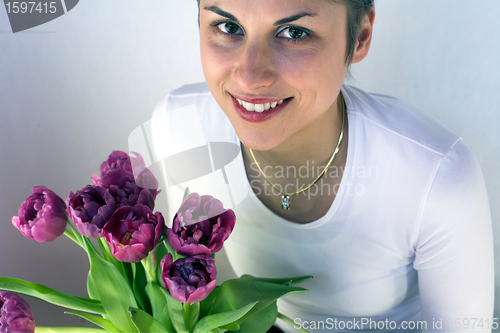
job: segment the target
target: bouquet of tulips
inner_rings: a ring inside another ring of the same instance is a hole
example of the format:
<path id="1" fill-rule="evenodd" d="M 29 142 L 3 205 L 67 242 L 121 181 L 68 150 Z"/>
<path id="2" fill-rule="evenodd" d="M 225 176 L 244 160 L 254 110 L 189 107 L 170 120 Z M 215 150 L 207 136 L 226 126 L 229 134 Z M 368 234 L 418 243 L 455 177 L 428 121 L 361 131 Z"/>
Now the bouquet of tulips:
<path id="1" fill-rule="evenodd" d="M 216 285 L 216 269 L 214 254 L 220 250 L 234 228 L 236 218 L 232 209 L 225 209 L 220 201 L 208 195 L 200 195 L 186 191 L 183 202 L 172 220 L 172 227 L 167 227 L 161 212 L 153 212 L 159 185 L 138 154 L 130 156 L 124 152 L 114 151 L 100 167 L 100 175 L 92 175 L 92 184 L 70 194 L 65 201 L 48 188 L 41 186 L 33 188 L 32 193 L 22 204 L 12 223 L 25 236 L 40 242 L 50 242 L 64 234 L 86 251 L 90 262 L 90 269 L 87 282 L 88 298 L 60 292 L 46 286 L 3 276 L 0 280 L 0 310 L 0 332 L 223 332 L 227 331 L 246 332 L 267 332 L 278 316 L 293 326 L 293 321 L 277 311 L 276 300 L 285 295 L 307 291 L 294 285 L 311 277 L 273 279 L 259 278 L 247 275 Z M 66 313 L 86 319 L 101 328 L 63 327 L 36 327 L 32 309 L 21 297 L 13 292 L 30 295 L 67 309 Z"/>

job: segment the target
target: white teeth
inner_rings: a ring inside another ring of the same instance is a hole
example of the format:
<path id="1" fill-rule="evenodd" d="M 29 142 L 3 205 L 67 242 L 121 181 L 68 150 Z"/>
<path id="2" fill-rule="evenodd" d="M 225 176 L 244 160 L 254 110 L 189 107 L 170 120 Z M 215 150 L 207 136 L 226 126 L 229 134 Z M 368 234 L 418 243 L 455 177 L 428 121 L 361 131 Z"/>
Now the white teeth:
<path id="1" fill-rule="evenodd" d="M 263 104 L 255 104 L 255 111 L 258 112 L 263 112 L 265 107 Z"/>
<path id="2" fill-rule="evenodd" d="M 262 112 L 269 109 L 274 108 L 278 105 L 282 104 L 285 100 L 281 100 L 270 103 L 260 104 L 255 104 L 249 103 L 239 99 L 236 99 L 241 106 L 243 107 L 248 111 Z"/>

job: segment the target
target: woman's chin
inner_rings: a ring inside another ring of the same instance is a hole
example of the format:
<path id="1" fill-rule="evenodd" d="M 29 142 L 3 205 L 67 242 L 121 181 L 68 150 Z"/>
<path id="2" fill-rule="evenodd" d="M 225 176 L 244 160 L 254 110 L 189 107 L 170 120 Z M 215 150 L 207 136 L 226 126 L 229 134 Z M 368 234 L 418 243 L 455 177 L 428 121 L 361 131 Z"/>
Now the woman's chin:
<path id="1" fill-rule="evenodd" d="M 277 140 L 277 138 L 271 139 L 264 139 L 261 137 L 245 137 L 239 136 L 240 140 L 244 146 L 253 150 L 260 151 L 265 151 L 270 150 L 277 147 L 278 146 L 284 141 L 282 140 Z"/>

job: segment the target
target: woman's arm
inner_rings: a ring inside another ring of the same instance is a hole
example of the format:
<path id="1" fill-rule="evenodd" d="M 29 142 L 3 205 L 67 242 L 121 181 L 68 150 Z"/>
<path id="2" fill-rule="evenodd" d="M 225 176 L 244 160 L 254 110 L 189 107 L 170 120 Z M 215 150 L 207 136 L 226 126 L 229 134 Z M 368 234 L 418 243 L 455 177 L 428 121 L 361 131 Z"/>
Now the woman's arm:
<path id="1" fill-rule="evenodd" d="M 423 215 L 416 251 L 414 266 L 418 273 L 423 315 L 429 332 L 467 332 L 488 332 L 499 324 L 492 318 L 494 303 L 494 273 L 492 225 L 486 188 L 479 164 L 462 140 L 458 140 L 442 159 L 440 167 L 428 196 Z"/>

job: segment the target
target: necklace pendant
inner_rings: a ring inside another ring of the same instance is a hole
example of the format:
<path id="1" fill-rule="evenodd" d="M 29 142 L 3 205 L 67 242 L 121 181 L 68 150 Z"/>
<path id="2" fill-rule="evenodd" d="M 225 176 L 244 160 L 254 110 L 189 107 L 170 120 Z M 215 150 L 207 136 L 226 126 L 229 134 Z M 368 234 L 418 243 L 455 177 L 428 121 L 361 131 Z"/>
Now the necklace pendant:
<path id="1" fill-rule="evenodd" d="M 282 195 L 282 199 L 281 204 L 283 210 L 290 210 L 290 196 L 288 195 Z"/>

